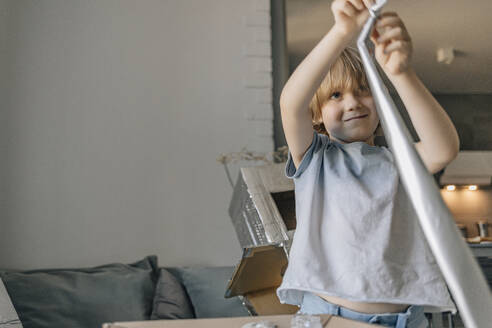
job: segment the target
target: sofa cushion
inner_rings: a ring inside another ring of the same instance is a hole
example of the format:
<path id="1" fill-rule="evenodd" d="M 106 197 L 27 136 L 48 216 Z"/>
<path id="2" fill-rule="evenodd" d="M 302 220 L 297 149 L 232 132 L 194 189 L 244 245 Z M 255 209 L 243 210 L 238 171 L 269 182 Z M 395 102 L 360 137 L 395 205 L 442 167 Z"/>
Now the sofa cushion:
<path id="1" fill-rule="evenodd" d="M 155 292 L 151 319 L 190 319 L 195 317 L 193 310 L 193 307 L 185 289 L 176 277 L 165 269 L 161 268 L 159 272 L 159 278 Z"/>
<path id="2" fill-rule="evenodd" d="M 238 297 L 224 298 L 227 284 L 233 273 L 235 267 L 180 267 L 166 268 L 182 282 L 192 302 L 196 318 L 232 317 L 247 316 L 250 315 Z"/>
<path id="3" fill-rule="evenodd" d="M 154 293 L 158 273 L 157 256 L 149 256 L 144 259 L 130 265 L 117 263 L 104 265 L 91 268 L 67 269 L 50 269 L 19 272 L 7 271 L 0 271 L 0 275 L 22 323 L 24 328 L 63 327 L 100 328 L 103 322 L 145 320 L 150 318 Z"/>

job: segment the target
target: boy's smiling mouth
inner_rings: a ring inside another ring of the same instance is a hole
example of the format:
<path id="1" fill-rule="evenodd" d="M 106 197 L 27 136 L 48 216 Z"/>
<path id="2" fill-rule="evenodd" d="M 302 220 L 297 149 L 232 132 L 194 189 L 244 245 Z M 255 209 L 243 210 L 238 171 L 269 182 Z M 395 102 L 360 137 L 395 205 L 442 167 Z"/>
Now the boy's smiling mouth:
<path id="1" fill-rule="evenodd" d="M 363 118 L 368 116 L 368 114 L 363 114 L 365 115 L 360 115 L 352 117 L 348 119 L 344 120 L 345 122 L 358 119 Z"/>

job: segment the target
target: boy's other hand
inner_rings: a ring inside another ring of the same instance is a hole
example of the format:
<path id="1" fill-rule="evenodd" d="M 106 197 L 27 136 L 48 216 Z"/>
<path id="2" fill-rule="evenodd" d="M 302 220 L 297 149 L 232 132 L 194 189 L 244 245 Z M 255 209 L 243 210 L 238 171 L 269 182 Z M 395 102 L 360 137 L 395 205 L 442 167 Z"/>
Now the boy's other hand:
<path id="1" fill-rule="evenodd" d="M 360 31 L 362 27 L 369 17 L 369 13 L 368 8 L 375 4 L 375 0 L 334 0 L 331 5 L 331 9 L 333 13 L 335 21 L 334 28 L 342 33 L 351 37 L 355 36 L 356 33 Z"/>
<path id="2" fill-rule="evenodd" d="M 375 46 L 375 55 L 376 59 L 387 75 L 393 75 L 394 76 L 406 72 L 410 65 L 410 61 L 413 49 L 410 36 L 402 21 L 395 12 L 385 12 L 379 16 L 373 28 L 371 35 L 371 40 Z"/>

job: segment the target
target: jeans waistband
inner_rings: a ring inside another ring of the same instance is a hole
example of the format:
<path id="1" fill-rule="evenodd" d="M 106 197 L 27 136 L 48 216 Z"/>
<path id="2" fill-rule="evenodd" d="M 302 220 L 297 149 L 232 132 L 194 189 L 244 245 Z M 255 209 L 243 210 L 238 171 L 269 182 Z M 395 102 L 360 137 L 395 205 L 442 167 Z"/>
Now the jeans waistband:
<path id="1" fill-rule="evenodd" d="M 322 313 L 335 315 L 359 321 L 378 324 L 387 325 L 397 328 L 409 328 L 415 325 L 407 325 L 419 318 L 420 316 L 424 316 L 423 311 L 423 306 L 411 305 L 407 308 L 405 312 L 393 313 L 366 313 L 358 312 L 330 302 L 310 292 L 305 292 L 303 303 L 301 307 L 301 310 L 314 305 L 318 312 L 322 310 Z"/>

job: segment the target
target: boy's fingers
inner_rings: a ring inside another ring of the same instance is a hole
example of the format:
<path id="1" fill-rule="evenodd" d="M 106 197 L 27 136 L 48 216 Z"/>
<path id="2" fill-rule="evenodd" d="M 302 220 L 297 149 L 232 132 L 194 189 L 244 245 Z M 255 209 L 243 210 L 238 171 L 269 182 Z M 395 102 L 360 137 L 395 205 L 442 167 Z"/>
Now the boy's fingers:
<path id="1" fill-rule="evenodd" d="M 400 18 L 396 16 L 385 16 L 387 17 L 378 18 L 378 19 L 375 25 L 378 27 L 383 26 L 390 24 L 396 24 L 399 22 L 401 22 Z"/>
<path id="2" fill-rule="evenodd" d="M 385 32 L 376 40 L 381 43 L 390 40 L 405 40 L 409 39 L 404 32 L 404 30 L 400 27 L 395 27 Z"/>
<path id="3" fill-rule="evenodd" d="M 356 10 L 350 2 L 345 2 L 340 6 L 340 10 L 345 14 L 350 17 L 354 16 L 356 11 Z"/>
<path id="4" fill-rule="evenodd" d="M 375 1 L 373 0 L 363 0 L 364 3 L 367 8 L 371 8 L 375 3 Z"/>
<path id="5" fill-rule="evenodd" d="M 393 16 L 397 16 L 399 15 L 395 12 L 383 12 L 378 16 L 380 17 Z"/>
<path id="6" fill-rule="evenodd" d="M 362 0 L 348 0 L 354 7 L 355 8 L 358 10 L 363 10 L 365 9 L 364 2 L 363 4 Z"/>
<path id="7" fill-rule="evenodd" d="M 384 48 L 384 52 L 385 54 L 389 54 L 391 52 L 399 50 L 408 50 L 409 46 L 408 42 L 402 40 L 399 40 L 392 42 Z"/>
<path id="8" fill-rule="evenodd" d="M 376 45 L 377 43 L 377 39 L 378 39 L 380 35 L 376 28 L 374 26 L 370 35 L 370 38 L 372 42 Z"/>
<path id="9" fill-rule="evenodd" d="M 375 24 L 375 26 L 379 27 L 399 25 L 399 24 L 403 24 L 403 23 L 399 17 L 395 16 L 386 16 L 388 17 L 380 18 Z"/>
<path id="10" fill-rule="evenodd" d="M 380 33 L 379 32 L 376 28 L 376 27 L 373 26 L 370 36 L 372 37 L 370 38 L 378 38 L 380 37 Z"/>

